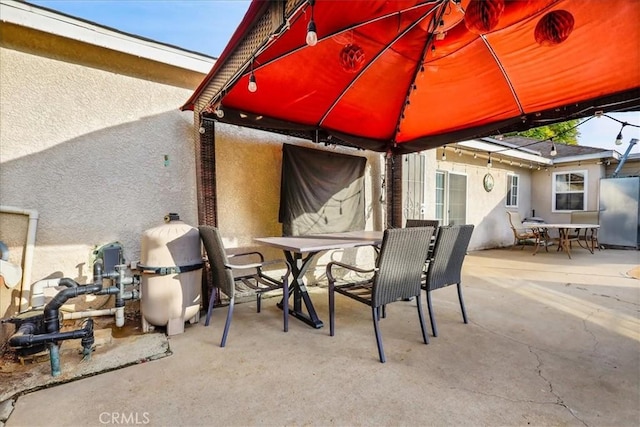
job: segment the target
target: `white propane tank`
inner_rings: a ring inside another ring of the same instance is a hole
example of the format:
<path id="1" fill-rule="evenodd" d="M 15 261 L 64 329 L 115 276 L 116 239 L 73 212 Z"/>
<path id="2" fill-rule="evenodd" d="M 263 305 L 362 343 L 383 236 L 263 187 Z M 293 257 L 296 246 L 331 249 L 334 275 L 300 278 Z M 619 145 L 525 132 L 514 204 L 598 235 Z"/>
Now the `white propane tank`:
<path id="1" fill-rule="evenodd" d="M 141 271 L 141 298 L 142 326 L 143 332 L 149 332 L 155 326 L 166 326 L 166 335 L 174 335 L 184 332 L 184 322 L 198 323 L 201 299 L 202 260 L 199 230 L 182 222 L 177 214 L 172 213 L 165 216 L 165 224 L 147 230 L 142 234 L 140 263 L 137 268 Z"/>

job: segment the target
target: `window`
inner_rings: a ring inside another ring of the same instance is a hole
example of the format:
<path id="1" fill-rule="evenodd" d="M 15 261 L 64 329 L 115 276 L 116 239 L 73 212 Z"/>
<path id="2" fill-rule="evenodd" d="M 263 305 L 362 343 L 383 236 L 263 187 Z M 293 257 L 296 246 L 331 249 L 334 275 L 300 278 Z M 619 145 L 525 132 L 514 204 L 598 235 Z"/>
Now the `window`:
<path id="1" fill-rule="evenodd" d="M 426 203 L 425 198 L 426 159 L 424 155 L 414 153 L 404 156 L 405 164 L 403 168 L 403 187 L 404 215 L 406 219 L 425 219 L 425 207 Z"/>
<path id="2" fill-rule="evenodd" d="M 552 207 L 553 211 L 564 211 L 585 210 L 587 193 L 586 191 L 587 173 L 586 169 L 581 171 L 559 172 L 553 173 L 553 196 Z"/>
<path id="3" fill-rule="evenodd" d="M 511 174 L 507 174 L 507 184 L 506 207 L 518 207 L 519 188 L 519 175 Z"/>
<path id="4" fill-rule="evenodd" d="M 445 195 L 445 174 L 442 172 L 436 172 L 436 177 L 435 200 L 435 219 L 440 220 L 440 224 L 444 224 L 444 217 Z"/>

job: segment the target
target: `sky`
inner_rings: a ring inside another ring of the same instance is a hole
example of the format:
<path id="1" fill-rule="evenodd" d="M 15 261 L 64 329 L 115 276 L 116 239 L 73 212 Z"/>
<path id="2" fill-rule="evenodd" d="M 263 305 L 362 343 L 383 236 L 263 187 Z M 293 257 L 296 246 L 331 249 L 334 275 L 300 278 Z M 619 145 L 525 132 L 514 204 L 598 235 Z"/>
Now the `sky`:
<path id="1" fill-rule="evenodd" d="M 214 57 L 219 57 L 249 7 L 250 0 L 28 0 L 28 2 L 121 31 Z M 578 140 L 579 145 L 615 150 L 622 154 L 628 149 L 631 138 L 640 139 L 640 112 L 606 114 L 614 119 L 607 117 L 593 118 L 578 127 L 580 133 Z M 615 140 L 622 127 L 621 122 L 630 124 L 624 127 L 622 145 L 615 145 Z M 640 142 L 633 147 L 631 153 L 640 153 Z"/>

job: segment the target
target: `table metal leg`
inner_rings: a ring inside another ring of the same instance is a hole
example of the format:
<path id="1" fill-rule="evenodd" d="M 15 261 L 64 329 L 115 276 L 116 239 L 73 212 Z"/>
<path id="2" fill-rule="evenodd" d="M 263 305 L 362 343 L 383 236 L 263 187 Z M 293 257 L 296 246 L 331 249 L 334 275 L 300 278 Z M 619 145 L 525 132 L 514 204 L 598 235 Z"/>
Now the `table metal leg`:
<path id="1" fill-rule="evenodd" d="M 285 257 L 291 266 L 293 279 L 290 288 L 293 299 L 293 307 L 289 307 L 289 313 L 300 320 L 317 329 L 323 327 L 323 323 L 318 317 L 304 282 L 304 277 L 313 259 L 318 252 L 314 252 L 308 253 L 304 259 L 301 253 L 293 253 L 289 251 L 284 251 Z M 302 312 L 302 303 L 304 303 L 307 313 Z M 283 300 L 277 305 L 283 309 Z"/>
<path id="2" fill-rule="evenodd" d="M 560 245 L 567 254 L 570 259 L 571 259 L 570 246 L 569 234 L 570 230 L 565 228 L 560 228 L 559 231 L 560 241 Z"/>

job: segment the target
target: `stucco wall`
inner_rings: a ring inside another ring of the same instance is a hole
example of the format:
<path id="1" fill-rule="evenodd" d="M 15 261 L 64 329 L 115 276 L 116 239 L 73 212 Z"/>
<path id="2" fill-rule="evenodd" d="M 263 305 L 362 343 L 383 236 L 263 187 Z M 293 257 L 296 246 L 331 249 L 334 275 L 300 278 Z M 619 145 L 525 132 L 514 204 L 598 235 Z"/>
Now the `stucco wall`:
<path id="1" fill-rule="evenodd" d="M 0 51 L 0 204 L 38 210 L 40 215 L 33 264 L 32 282 L 52 276 L 72 278 L 82 283 L 91 280 L 90 256 L 95 246 L 115 241 L 122 242 L 126 261 L 138 260 L 140 236 L 144 230 L 162 223 L 164 214 L 177 211 L 185 222 L 196 225 L 197 216 L 192 129 L 193 114 L 189 112 L 179 112 L 178 107 L 192 94 L 190 90 L 21 51 L 3 47 Z M 26 219 L 4 214 L 0 216 L 0 239 L 10 246 L 12 262 L 21 262 L 26 228 Z M 4 288 L 0 290 L 0 318 L 14 313 L 18 307 L 17 294 Z"/>
<path id="2" fill-rule="evenodd" d="M 536 216 L 544 218 L 546 222 L 563 223 L 570 223 L 570 212 L 552 212 L 553 194 L 552 180 L 554 172 L 563 172 L 583 170 L 587 170 L 587 201 L 586 210 L 597 210 L 599 205 L 599 182 L 605 171 L 605 166 L 597 164 L 595 162 L 585 162 L 580 164 L 560 165 L 551 168 L 547 171 L 538 171 L 534 176 L 534 180 L 535 184 L 533 188 L 531 201 L 533 210 L 535 208 Z"/>
<path id="3" fill-rule="evenodd" d="M 467 223 L 475 225 L 474 232 L 469 246 L 469 250 L 475 250 L 508 246 L 513 243 L 513 234 L 510 228 L 506 212 L 517 208 L 506 208 L 507 180 L 507 174 L 512 173 L 519 175 L 519 204 L 517 209 L 523 217 L 530 215 L 531 176 L 533 171 L 497 161 L 492 162 L 492 168 L 487 168 L 487 160 L 466 155 L 460 156 L 448 152 L 446 161 L 439 160 L 441 155 L 441 150 L 431 150 L 436 169 L 431 169 L 431 181 L 435 181 L 435 170 L 453 172 L 467 176 Z M 490 192 L 485 191 L 483 187 L 483 179 L 486 173 L 492 174 L 494 181 L 494 189 Z M 432 184 L 428 194 L 431 206 L 435 206 L 435 185 Z"/>
<path id="4" fill-rule="evenodd" d="M 278 221 L 280 194 L 282 151 L 283 144 L 290 143 L 318 150 L 329 150 L 351 155 L 365 157 L 367 161 L 365 172 L 366 229 L 382 229 L 382 208 L 380 200 L 381 155 L 377 153 L 320 145 L 294 138 L 231 125 L 217 123 L 215 140 L 216 150 L 216 171 L 218 202 L 218 225 L 226 247 L 232 253 L 256 247 L 255 237 L 282 236 L 282 226 Z M 371 261 L 374 254 L 372 250 L 362 248 L 349 250 L 324 252 L 315 260 L 306 277 L 311 285 L 323 280 L 326 263 L 333 259 L 341 260 L 345 262 L 364 262 Z M 283 258 L 281 250 L 259 247 L 268 258 Z"/>

